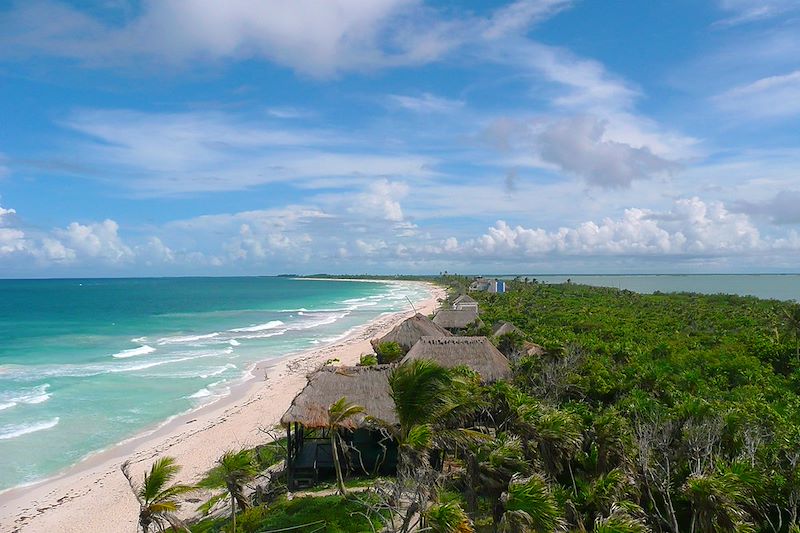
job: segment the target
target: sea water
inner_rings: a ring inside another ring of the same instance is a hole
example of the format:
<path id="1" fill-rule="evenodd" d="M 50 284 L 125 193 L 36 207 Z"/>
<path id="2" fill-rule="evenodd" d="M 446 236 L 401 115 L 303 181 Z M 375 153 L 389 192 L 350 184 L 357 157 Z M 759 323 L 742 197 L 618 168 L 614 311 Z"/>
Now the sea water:
<path id="1" fill-rule="evenodd" d="M 0 280 L 0 490 L 45 478 L 91 454 L 142 432 L 170 418 L 225 396 L 255 362 L 329 344 L 380 315 L 410 309 L 409 299 L 414 302 L 428 296 L 428 288 L 421 283 L 378 283 L 257 277 L 245 278 L 80 279 L 60 280 Z"/>

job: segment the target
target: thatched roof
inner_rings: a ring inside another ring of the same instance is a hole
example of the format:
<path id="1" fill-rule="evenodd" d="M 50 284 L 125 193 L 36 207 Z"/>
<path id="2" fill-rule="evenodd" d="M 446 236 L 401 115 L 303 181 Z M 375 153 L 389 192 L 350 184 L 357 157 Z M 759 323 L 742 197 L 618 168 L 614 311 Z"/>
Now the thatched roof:
<path id="1" fill-rule="evenodd" d="M 471 297 L 465 294 L 461 295 L 454 300 L 453 303 L 454 306 L 460 304 L 477 304 L 477 301 Z"/>
<path id="2" fill-rule="evenodd" d="M 398 423 L 388 383 L 388 376 L 391 368 L 390 364 L 360 367 L 341 367 L 327 366 L 309 376 L 307 385 L 294 399 L 291 405 L 281 419 L 281 423 L 285 425 L 294 422 L 298 422 L 307 428 L 322 428 L 327 426 L 329 406 L 344 396 L 349 402 L 364 407 L 367 413 L 353 416 L 343 426 L 353 429 L 368 426 L 367 417 L 378 418 L 389 424 Z"/>
<path id="3" fill-rule="evenodd" d="M 529 356 L 541 356 L 547 353 L 545 348 L 540 345 L 530 342 L 525 341 L 524 347 L 525 353 Z"/>
<path id="4" fill-rule="evenodd" d="M 401 363 L 411 360 L 420 359 L 431 360 L 441 365 L 449 368 L 464 365 L 479 373 L 484 382 L 489 382 L 511 378 L 511 369 L 508 361 L 486 337 L 475 337 L 453 336 L 451 337 L 423 337 L 409 352 L 403 359 Z"/>
<path id="5" fill-rule="evenodd" d="M 496 324 L 493 328 L 492 333 L 493 336 L 500 336 L 506 334 L 513 333 L 517 333 L 522 335 L 522 331 L 513 324 L 509 322 L 505 321 L 501 321 Z"/>
<path id="6" fill-rule="evenodd" d="M 465 309 L 463 310 L 440 310 L 433 319 L 434 324 L 446 329 L 463 329 L 477 320 L 480 325 L 481 323 L 477 313 L 474 309 Z"/>
<path id="7" fill-rule="evenodd" d="M 374 348 L 381 343 L 390 342 L 395 342 L 401 346 L 405 352 L 409 351 L 413 346 L 421 337 L 426 336 L 439 337 L 452 335 L 449 331 L 437 325 L 426 316 L 418 313 L 398 325 L 383 337 L 371 341 Z"/>

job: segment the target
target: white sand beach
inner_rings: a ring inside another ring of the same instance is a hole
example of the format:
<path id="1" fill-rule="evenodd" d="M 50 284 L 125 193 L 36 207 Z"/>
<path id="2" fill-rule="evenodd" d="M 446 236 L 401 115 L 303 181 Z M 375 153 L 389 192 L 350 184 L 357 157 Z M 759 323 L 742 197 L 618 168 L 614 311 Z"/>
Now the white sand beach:
<path id="1" fill-rule="evenodd" d="M 183 468 L 178 479 L 183 482 L 196 482 L 224 452 L 265 442 L 266 436 L 259 428 L 270 428 L 276 425 L 296 394 L 304 387 L 308 373 L 332 358 L 339 359 L 342 364 L 355 364 L 361 354 L 373 352 L 368 340 L 383 335 L 414 312 L 410 311 L 383 316 L 357 329 L 349 336 L 331 345 L 278 360 L 265 361 L 252 368 L 252 378 L 233 388 L 230 395 L 212 404 L 176 418 L 155 430 L 92 456 L 58 476 L 34 485 L 13 489 L 0 494 L 0 532 L 134 532 L 137 526 L 138 505 L 119 467 L 126 460 L 131 461 L 131 470 L 138 480 L 156 457 L 167 455 L 174 457 Z M 432 297 L 414 304 L 418 311 L 425 314 L 433 312 L 445 294 L 444 289 L 431 285 Z M 193 515 L 196 504 L 187 504 L 181 514 L 185 518 Z"/>

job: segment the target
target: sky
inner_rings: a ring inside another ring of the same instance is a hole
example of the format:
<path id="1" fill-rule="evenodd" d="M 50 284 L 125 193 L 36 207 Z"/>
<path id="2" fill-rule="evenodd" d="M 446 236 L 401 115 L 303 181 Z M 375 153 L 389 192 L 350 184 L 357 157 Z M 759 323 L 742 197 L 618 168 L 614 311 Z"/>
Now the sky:
<path id="1" fill-rule="evenodd" d="M 525 0 L 505 2 L 394 0 L 84 0 L 0 0 L 0 277 L 263 275 L 283 273 L 686 273 L 797 272 L 800 259 L 800 0 Z"/>

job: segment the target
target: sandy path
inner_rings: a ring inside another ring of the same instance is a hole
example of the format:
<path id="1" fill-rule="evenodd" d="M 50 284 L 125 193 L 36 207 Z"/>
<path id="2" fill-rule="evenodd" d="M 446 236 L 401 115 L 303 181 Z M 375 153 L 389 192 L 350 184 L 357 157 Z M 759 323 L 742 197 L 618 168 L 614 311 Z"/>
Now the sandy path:
<path id="1" fill-rule="evenodd" d="M 173 420 L 150 434 L 136 438 L 93 456 L 59 476 L 35 485 L 5 492 L 0 497 L 0 531 L 32 533 L 39 532 L 136 532 L 138 505 L 119 469 L 123 461 L 129 458 L 134 476 L 139 480 L 154 458 L 164 455 L 174 456 L 183 468 L 179 477 L 184 482 L 197 481 L 224 452 L 264 442 L 266 437 L 258 430 L 276 425 L 296 394 L 305 386 L 307 374 L 329 359 L 337 358 L 344 364 L 355 364 L 361 354 L 371 352 L 370 339 L 384 334 L 398 323 L 414 313 L 410 311 L 381 317 L 357 330 L 350 336 L 332 345 L 277 361 L 259 363 L 252 372 L 254 378 L 234 388 L 229 396 L 215 403 Z M 432 286 L 433 298 L 415 303 L 418 311 L 427 314 L 435 310 L 438 298 L 444 297 L 444 289 Z M 185 512 L 189 514 L 195 505 L 189 504 Z"/>

